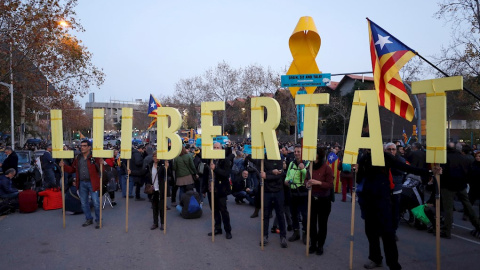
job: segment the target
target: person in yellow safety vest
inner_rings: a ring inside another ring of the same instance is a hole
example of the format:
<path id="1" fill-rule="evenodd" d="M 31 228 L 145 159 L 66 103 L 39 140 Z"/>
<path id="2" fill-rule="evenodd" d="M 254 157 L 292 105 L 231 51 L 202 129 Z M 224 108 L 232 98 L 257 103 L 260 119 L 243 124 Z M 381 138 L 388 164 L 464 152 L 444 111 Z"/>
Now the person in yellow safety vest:
<path id="1" fill-rule="evenodd" d="M 289 186 L 291 195 L 290 206 L 292 218 L 292 224 L 294 231 L 292 236 L 287 241 L 292 242 L 300 239 L 299 226 L 298 214 L 302 214 L 302 239 L 305 245 L 306 241 L 307 215 L 307 191 L 305 184 L 307 177 L 307 169 L 310 162 L 301 160 L 302 150 L 301 145 L 295 145 L 294 152 L 295 160 L 289 163 L 284 185 Z"/>

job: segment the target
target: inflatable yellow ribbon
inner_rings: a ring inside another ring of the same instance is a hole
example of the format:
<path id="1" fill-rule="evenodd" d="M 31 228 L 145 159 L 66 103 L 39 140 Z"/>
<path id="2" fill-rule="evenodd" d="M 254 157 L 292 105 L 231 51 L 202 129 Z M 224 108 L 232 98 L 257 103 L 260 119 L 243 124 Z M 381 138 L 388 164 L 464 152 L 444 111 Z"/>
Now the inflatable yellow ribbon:
<path id="1" fill-rule="evenodd" d="M 316 74 L 321 73 L 319 70 L 315 60 L 321 45 L 321 40 L 313 20 L 310 16 L 305 16 L 300 18 L 289 40 L 289 45 L 293 58 L 292 63 L 286 75 L 303 74 Z M 300 87 L 290 87 L 290 92 L 294 98 L 299 88 Z M 316 87 L 306 87 L 307 94 L 311 94 L 315 92 Z"/>

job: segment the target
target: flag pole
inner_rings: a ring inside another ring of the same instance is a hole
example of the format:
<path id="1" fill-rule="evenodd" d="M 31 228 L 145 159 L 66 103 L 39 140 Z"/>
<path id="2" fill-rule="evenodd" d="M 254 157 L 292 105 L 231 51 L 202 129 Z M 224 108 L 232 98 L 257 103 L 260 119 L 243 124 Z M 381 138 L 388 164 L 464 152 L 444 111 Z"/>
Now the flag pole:
<path id="1" fill-rule="evenodd" d="M 103 187 L 102 189 L 103 183 L 103 158 L 102 161 L 100 164 L 100 188 L 99 197 L 100 207 L 99 211 L 100 217 L 99 224 L 99 228 L 102 228 L 102 211 L 103 207 L 101 206 L 102 202 L 102 195 Z"/>
<path id="2" fill-rule="evenodd" d="M 128 232 L 128 219 L 129 201 L 130 194 L 129 191 L 129 187 L 130 169 L 130 160 L 128 160 L 127 165 L 127 171 L 126 188 L 126 223 L 126 232 Z"/>
<path id="3" fill-rule="evenodd" d="M 166 222 L 167 206 L 166 201 L 167 203 L 167 185 L 168 173 L 168 169 L 169 165 L 167 159 L 166 162 L 165 171 L 164 188 L 164 222 L 164 234 L 166 234 Z"/>
<path id="4" fill-rule="evenodd" d="M 308 191 L 307 208 L 307 219 L 306 238 L 306 255 L 308 258 L 309 254 L 310 232 L 311 228 L 310 224 L 311 220 L 311 203 L 312 191 L 312 187 L 311 185 L 307 187 Z M 313 164 L 309 164 L 309 167 L 310 179 L 313 179 Z"/>
<path id="5" fill-rule="evenodd" d="M 446 77 L 452 77 L 449 75 L 445 72 L 432 63 L 426 59 L 421 55 L 416 52 L 415 52 L 417 56 L 418 56 L 428 64 L 442 74 Z M 480 100 L 480 97 L 474 93 L 469 89 L 465 87 L 463 87 L 463 91 L 464 90 L 474 97 L 478 100 Z"/>
<path id="6" fill-rule="evenodd" d="M 261 177 L 260 185 L 261 191 L 261 241 L 260 239 L 261 246 L 261 250 L 264 250 L 264 179 L 265 178 Z M 264 172 L 264 161 L 262 158 L 261 163 L 261 172 Z"/>
<path id="7" fill-rule="evenodd" d="M 436 189 L 435 200 L 435 209 L 436 207 L 435 217 L 436 247 L 436 261 L 437 267 L 435 269 L 440 270 L 441 265 L 440 256 L 440 209 L 440 177 L 439 173 L 434 175 L 435 179 L 434 180 Z M 434 167 L 437 165 L 433 163 Z"/>
<path id="8" fill-rule="evenodd" d="M 61 167 L 61 179 L 62 197 L 62 208 L 63 224 L 63 228 L 67 227 L 66 226 L 65 221 L 65 193 L 64 176 L 64 170 L 63 159 L 61 159 L 62 166 Z"/>
<path id="9" fill-rule="evenodd" d="M 357 168 L 353 166 L 354 172 L 354 177 L 352 185 L 352 189 L 351 193 L 352 193 L 351 222 L 351 226 L 350 245 L 350 250 L 349 265 L 349 269 L 352 270 L 353 268 L 353 255 L 354 235 L 354 229 L 355 213 L 356 193 L 356 188 Z"/>
<path id="10" fill-rule="evenodd" d="M 210 184 L 211 194 L 211 216 L 212 238 L 212 242 L 214 242 L 215 233 L 214 224 L 214 170 L 212 169 L 210 169 L 211 173 L 211 180 Z M 210 162 L 210 165 L 214 164 L 213 163 L 213 158 Z"/>

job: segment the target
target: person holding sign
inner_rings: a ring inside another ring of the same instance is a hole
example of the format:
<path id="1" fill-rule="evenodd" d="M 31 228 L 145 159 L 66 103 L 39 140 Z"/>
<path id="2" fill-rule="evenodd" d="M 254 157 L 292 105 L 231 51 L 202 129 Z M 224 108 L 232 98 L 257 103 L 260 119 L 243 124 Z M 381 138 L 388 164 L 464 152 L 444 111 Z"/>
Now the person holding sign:
<path id="1" fill-rule="evenodd" d="M 361 212 L 365 222 L 365 232 L 369 242 L 369 262 L 364 265 L 364 268 L 371 269 L 381 267 L 383 258 L 381 254 L 380 245 L 380 237 L 382 240 L 387 264 L 390 269 L 402 269 L 398 261 L 398 251 L 395 236 L 395 231 L 392 207 L 392 193 L 394 186 L 393 180 L 388 177 L 392 168 L 426 177 L 430 176 L 427 169 L 413 167 L 399 161 L 390 153 L 384 152 L 385 166 L 372 166 L 372 155 L 370 149 L 367 149 L 365 154 L 359 160 L 355 168 L 358 168 L 356 180 L 359 186 L 357 190 Z M 434 167 L 433 174 L 441 174 L 441 167 Z"/>
<path id="2" fill-rule="evenodd" d="M 287 240 L 292 242 L 300 239 L 299 226 L 299 222 L 298 218 L 299 212 L 302 216 L 302 228 L 303 232 L 302 237 L 303 242 L 306 243 L 307 214 L 307 190 L 305 186 L 305 181 L 307 177 L 307 171 L 306 169 L 309 165 L 309 161 L 305 161 L 301 160 L 302 154 L 302 145 L 295 145 L 294 152 L 295 160 L 290 163 L 288 167 L 285 183 L 291 190 L 291 206 L 292 224 L 294 231 L 293 235 Z"/>
<path id="3" fill-rule="evenodd" d="M 280 231 L 280 244 L 282 248 L 287 248 L 285 218 L 283 206 L 284 206 L 284 195 L 282 179 L 283 169 L 283 160 L 268 160 L 268 159 L 264 161 L 265 163 L 265 170 L 261 174 L 262 179 L 265 181 L 264 188 L 264 226 L 264 245 L 268 244 L 268 239 L 269 217 L 273 206 L 274 210 L 275 208 L 276 217 Z"/>
<path id="4" fill-rule="evenodd" d="M 80 145 L 81 149 L 81 153 L 74 160 L 73 164 L 70 166 L 61 161 L 59 165 L 64 168 L 67 173 L 76 173 L 76 183 L 77 190 L 79 190 L 82 208 L 85 215 L 86 219 L 82 226 L 86 227 L 94 223 L 90 208 L 89 199 L 89 195 L 91 196 L 95 211 L 96 230 L 100 228 L 100 203 L 99 199 L 100 177 L 100 168 L 99 168 L 101 161 L 103 164 L 103 159 L 94 158 L 92 157 L 91 144 L 89 140 L 83 140 Z"/>
<path id="5" fill-rule="evenodd" d="M 215 226 L 214 235 L 222 234 L 222 230 L 221 225 L 223 220 L 224 227 L 226 234 L 226 239 L 232 239 L 230 219 L 229 214 L 227 207 L 227 197 L 230 192 L 230 187 L 229 178 L 231 170 L 231 164 L 229 159 L 219 159 L 210 161 L 208 164 L 210 164 L 210 171 L 213 171 L 214 175 L 214 190 L 212 191 L 210 187 L 210 183 L 205 183 L 208 187 L 208 193 L 214 192 L 214 209 L 212 210 L 214 213 Z M 218 150 L 222 149 L 221 143 L 217 142 L 213 146 L 213 150 Z M 211 207 L 212 204 L 211 199 L 211 195 L 208 195 L 208 199 Z M 210 182 L 212 179 L 212 175 L 209 176 Z M 212 231 L 207 235 L 212 236 Z"/>
<path id="6" fill-rule="evenodd" d="M 311 215 L 310 224 L 311 233 L 310 235 L 311 245 L 309 249 L 310 254 L 315 253 L 318 255 L 322 255 L 324 251 L 323 248 L 327 233 L 327 226 L 329 215 L 331 211 L 331 188 L 333 187 L 334 179 L 333 172 L 330 166 L 325 161 L 325 150 L 321 148 L 317 148 L 316 160 L 313 163 L 313 168 L 311 179 L 307 180 L 306 187 L 312 187 Z"/>
<path id="7" fill-rule="evenodd" d="M 169 167 L 168 161 L 164 161 L 164 165 L 160 163 L 155 152 L 152 156 L 152 161 L 148 165 L 148 170 L 147 174 L 149 182 L 153 185 L 154 189 L 152 200 L 153 220 L 153 224 L 150 229 L 153 230 L 157 229 L 159 224 L 159 213 L 160 215 L 160 230 L 164 230 L 164 203 L 165 205 L 164 195 L 165 175 L 165 166 Z"/>

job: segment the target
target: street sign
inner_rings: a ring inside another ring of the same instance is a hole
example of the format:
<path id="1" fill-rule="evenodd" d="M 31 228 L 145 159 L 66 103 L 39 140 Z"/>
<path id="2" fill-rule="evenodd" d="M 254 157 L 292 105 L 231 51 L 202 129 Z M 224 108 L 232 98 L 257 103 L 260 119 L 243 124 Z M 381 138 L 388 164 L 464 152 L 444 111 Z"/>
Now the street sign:
<path id="1" fill-rule="evenodd" d="M 322 73 L 318 74 L 306 74 L 284 75 L 281 76 L 281 87 L 298 87 L 321 86 L 326 86 L 330 83 L 331 77 L 331 73 Z"/>

